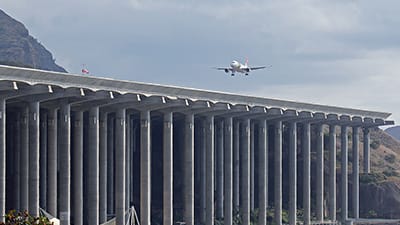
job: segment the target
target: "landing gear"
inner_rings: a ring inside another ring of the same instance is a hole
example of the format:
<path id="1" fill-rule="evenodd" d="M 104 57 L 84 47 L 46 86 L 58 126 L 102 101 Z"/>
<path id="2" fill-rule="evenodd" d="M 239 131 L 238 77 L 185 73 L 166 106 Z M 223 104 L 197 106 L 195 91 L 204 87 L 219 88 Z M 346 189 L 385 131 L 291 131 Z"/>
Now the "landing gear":
<path id="1" fill-rule="evenodd" d="M 248 73 L 245 73 L 246 76 L 248 76 Z"/>
<path id="2" fill-rule="evenodd" d="M 234 72 L 233 74 L 232 72 L 231 76 L 235 76 Z"/>

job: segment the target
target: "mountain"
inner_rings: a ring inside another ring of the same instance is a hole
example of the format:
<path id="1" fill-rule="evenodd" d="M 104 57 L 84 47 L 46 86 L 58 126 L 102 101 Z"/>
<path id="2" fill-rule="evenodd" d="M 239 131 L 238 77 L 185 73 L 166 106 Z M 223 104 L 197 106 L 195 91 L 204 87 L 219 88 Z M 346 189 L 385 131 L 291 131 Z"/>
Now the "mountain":
<path id="1" fill-rule="evenodd" d="M 388 128 L 384 131 L 395 138 L 400 141 L 400 126 L 395 126 L 393 127 Z"/>
<path id="2" fill-rule="evenodd" d="M 24 25 L 11 17 L 1 10 L 0 11 L 0 64 L 5 65 L 24 67 L 61 72 L 66 72 L 66 70 L 60 66 L 56 64 L 52 54 L 41 44 L 33 37 L 29 35 L 29 32 Z"/>

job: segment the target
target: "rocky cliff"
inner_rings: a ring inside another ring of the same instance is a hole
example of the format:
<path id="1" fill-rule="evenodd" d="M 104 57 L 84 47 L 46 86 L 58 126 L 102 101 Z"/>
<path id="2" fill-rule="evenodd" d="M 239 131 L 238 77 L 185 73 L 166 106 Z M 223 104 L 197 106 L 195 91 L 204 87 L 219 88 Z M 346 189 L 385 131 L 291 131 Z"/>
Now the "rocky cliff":
<path id="1" fill-rule="evenodd" d="M 66 72 L 66 70 L 55 63 L 55 61 L 51 53 L 33 37 L 29 35 L 28 31 L 23 24 L 17 21 L 9 16 L 0 9 L 0 64 L 5 65 L 27 67 L 45 70 L 61 72 Z"/>

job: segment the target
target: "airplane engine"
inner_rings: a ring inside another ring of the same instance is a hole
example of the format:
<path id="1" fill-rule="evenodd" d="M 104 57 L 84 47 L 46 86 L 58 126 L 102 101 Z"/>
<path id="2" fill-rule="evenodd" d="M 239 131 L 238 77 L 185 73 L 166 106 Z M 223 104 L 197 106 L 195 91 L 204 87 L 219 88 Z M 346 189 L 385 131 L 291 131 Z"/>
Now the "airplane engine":
<path id="1" fill-rule="evenodd" d="M 245 70 L 248 74 L 250 72 L 250 68 L 246 68 Z"/>
<path id="2" fill-rule="evenodd" d="M 223 70 L 227 73 L 230 71 L 227 69 Z"/>

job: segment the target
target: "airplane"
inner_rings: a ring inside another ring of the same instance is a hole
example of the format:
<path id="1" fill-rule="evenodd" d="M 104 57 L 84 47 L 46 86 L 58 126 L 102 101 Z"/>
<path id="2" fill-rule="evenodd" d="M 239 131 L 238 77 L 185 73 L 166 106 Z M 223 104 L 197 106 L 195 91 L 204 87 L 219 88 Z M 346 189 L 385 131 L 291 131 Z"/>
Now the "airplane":
<path id="1" fill-rule="evenodd" d="M 218 67 L 214 69 L 220 70 L 224 70 L 226 73 L 231 72 L 231 76 L 235 76 L 235 72 L 244 73 L 246 76 L 249 75 L 250 71 L 267 68 L 265 67 L 267 66 L 253 67 L 249 67 L 248 65 L 248 61 L 246 58 L 245 64 L 241 64 L 241 63 L 235 60 L 231 62 L 230 67 Z"/>

